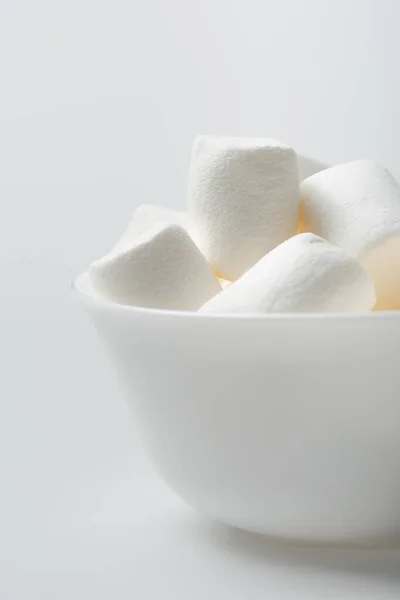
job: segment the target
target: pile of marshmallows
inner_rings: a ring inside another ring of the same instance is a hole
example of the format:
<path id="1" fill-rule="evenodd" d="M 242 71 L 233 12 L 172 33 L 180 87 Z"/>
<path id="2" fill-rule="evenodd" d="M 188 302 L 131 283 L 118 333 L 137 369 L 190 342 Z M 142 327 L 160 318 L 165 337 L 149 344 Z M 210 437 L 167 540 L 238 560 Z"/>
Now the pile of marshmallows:
<path id="1" fill-rule="evenodd" d="M 400 186 L 386 169 L 367 159 L 329 167 L 296 154 L 294 150 L 272 139 L 200 136 L 194 141 L 189 178 L 188 213 L 143 204 L 134 213 L 128 228 L 110 253 L 93 263 L 88 270 L 94 295 L 119 303 L 144 307 L 217 313 L 315 312 L 391 310 L 400 308 Z"/>

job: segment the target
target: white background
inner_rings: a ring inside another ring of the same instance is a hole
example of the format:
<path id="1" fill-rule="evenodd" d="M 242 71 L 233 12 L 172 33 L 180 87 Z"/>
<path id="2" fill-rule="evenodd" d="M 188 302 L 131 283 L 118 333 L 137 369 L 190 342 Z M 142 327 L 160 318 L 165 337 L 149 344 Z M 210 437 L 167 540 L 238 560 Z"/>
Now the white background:
<path id="1" fill-rule="evenodd" d="M 191 142 L 196 133 L 271 135 L 327 162 L 373 156 L 400 177 L 400 2 L 394 0 L 126 0 L 0 0 L 0 354 L 0 600 L 128 599 L 279 598 L 400 598 L 400 554 L 394 550 L 368 551 L 288 548 L 207 522 L 180 503 L 155 476 L 141 450 L 125 406 L 93 331 L 69 298 L 70 281 L 115 240 L 136 204 L 148 202 L 183 208 Z"/>

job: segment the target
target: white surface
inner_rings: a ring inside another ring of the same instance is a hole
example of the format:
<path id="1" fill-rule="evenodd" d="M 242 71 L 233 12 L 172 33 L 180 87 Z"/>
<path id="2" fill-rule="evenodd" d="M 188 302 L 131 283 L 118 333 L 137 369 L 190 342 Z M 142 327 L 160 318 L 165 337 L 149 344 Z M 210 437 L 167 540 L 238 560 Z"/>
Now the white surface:
<path id="1" fill-rule="evenodd" d="M 185 205 L 186 175 L 192 138 L 199 132 L 246 135 L 271 135 L 329 163 L 364 157 L 374 157 L 400 178 L 399 113 L 400 92 L 399 7 L 398 0 L 312 0 L 250 1 L 214 0 L 199 2 L 152 0 L 148 2 L 71 0 L 67 2 L 3 0 L 0 4 L 0 261 L 1 285 L 0 472 L 0 600 L 106 599 L 123 598 L 194 600 L 206 597 L 308 599 L 398 599 L 400 592 L 400 557 L 398 552 L 335 552 L 272 548 L 264 541 L 208 524 L 176 500 L 154 476 L 142 454 L 124 404 L 98 342 L 83 316 L 68 300 L 68 286 L 72 278 L 114 243 L 137 204 L 146 202 L 180 208 Z M 279 56 L 273 50 L 282 38 L 292 41 Z M 93 229 L 92 214 L 99 218 Z"/>

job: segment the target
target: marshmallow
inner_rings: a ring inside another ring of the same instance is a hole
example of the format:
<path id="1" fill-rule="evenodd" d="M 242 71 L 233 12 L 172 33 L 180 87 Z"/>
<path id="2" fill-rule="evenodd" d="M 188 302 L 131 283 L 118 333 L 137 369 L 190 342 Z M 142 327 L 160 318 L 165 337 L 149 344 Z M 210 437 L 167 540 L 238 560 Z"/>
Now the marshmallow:
<path id="1" fill-rule="evenodd" d="M 162 222 L 149 228 L 132 242 L 130 247 L 120 250 L 115 250 L 106 256 L 94 262 L 89 268 L 90 279 L 95 293 L 105 299 L 119 303 L 154 308 L 185 310 L 196 310 L 209 299 L 221 290 L 218 280 L 202 254 L 183 227 L 174 223 Z"/>
<path id="2" fill-rule="evenodd" d="M 400 309 L 400 186 L 386 169 L 369 160 L 361 160 L 329 168 L 301 182 L 301 197 L 303 230 L 310 231 L 325 238 L 345 250 L 360 261 L 374 280 L 377 297 L 376 310 Z"/>
<path id="3" fill-rule="evenodd" d="M 297 154 L 297 161 L 298 165 L 299 179 L 300 183 L 305 179 L 325 169 L 329 168 L 329 165 L 308 157 L 304 155 Z M 300 203 L 299 215 L 299 219 L 297 233 L 301 233 L 307 231 L 303 214 L 303 209 Z"/>
<path id="4" fill-rule="evenodd" d="M 222 289 L 225 289 L 231 285 L 231 282 L 223 278 L 218 277 L 218 280 L 220 284 Z"/>
<path id="5" fill-rule="evenodd" d="M 373 282 L 360 264 L 343 250 L 312 234 L 305 233 L 293 237 L 274 249 L 239 279 L 206 303 L 199 311 L 206 313 L 222 312 L 229 313 L 303 312 L 354 312 L 371 310 L 375 302 L 375 295 Z"/>
<path id="6" fill-rule="evenodd" d="M 240 276 L 270 250 L 296 233 L 299 207 L 299 185 L 296 155 L 294 150 L 270 139 L 220 137 L 216 136 L 198 136 L 194 143 L 189 178 L 189 226 L 192 237 L 220 277 L 233 280 Z"/>
<path id="7" fill-rule="evenodd" d="M 183 212 L 157 206 L 147 204 L 143 204 L 136 209 L 133 214 L 127 228 L 113 249 L 116 251 L 120 251 L 130 247 L 133 241 L 153 225 L 163 221 L 180 225 L 187 230 L 187 214 Z"/>

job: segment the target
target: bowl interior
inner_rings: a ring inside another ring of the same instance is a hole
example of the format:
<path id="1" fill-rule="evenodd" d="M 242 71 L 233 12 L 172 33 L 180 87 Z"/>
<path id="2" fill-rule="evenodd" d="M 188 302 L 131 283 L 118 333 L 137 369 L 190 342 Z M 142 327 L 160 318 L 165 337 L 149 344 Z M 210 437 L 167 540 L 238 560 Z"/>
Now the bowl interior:
<path id="1" fill-rule="evenodd" d="M 161 315 L 168 316 L 174 319 L 196 319 L 210 321 L 210 320 L 253 321 L 280 320 L 330 320 L 335 319 L 340 320 L 344 319 L 349 320 L 370 319 L 400 319 L 400 310 L 362 312 L 356 313 L 352 312 L 328 313 L 321 312 L 311 313 L 276 313 L 254 314 L 241 314 L 223 313 L 207 314 L 190 311 L 183 311 L 147 308 L 120 304 L 104 299 L 97 295 L 91 284 L 89 274 L 85 271 L 73 281 L 72 288 L 74 292 L 81 300 L 90 304 L 95 304 L 109 309 L 151 316 Z"/>

